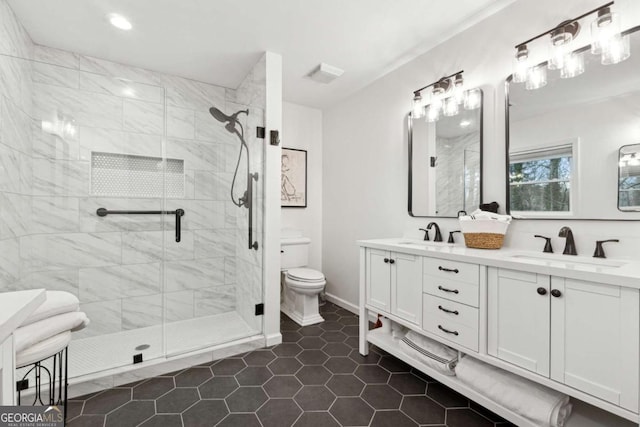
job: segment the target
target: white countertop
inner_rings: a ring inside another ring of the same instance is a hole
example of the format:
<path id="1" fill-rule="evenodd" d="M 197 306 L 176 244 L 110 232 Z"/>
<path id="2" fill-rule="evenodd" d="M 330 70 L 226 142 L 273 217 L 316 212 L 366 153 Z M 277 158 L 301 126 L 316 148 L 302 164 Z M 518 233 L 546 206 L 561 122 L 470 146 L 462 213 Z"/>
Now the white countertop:
<path id="1" fill-rule="evenodd" d="M 406 253 L 454 261 L 467 262 L 544 274 L 640 289 L 640 261 L 633 260 L 603 259 L 588 257 L 565 255 L 560 253 L 548 254 L 538 252 L 516 251 L 504 248 L 496 250 L 472 249 L 460 244 L 435 243 L 403 238 L 357 240 L 359 246 Z"/>
<path id="2" fill-rule="evenodd" d="M 29 316 L 33 312 L 46 300 L 45 289 L 37 289 L 35 290 L 30 290 L 0 293 L 0 344 L 19 327 Z"/>

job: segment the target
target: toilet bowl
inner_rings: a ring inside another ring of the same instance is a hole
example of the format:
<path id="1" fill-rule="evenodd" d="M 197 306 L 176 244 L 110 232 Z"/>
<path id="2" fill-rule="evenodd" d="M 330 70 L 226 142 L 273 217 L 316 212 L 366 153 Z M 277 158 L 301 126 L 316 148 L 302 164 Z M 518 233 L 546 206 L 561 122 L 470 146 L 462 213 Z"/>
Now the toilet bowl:
<path id="1" fill-rule="evenodd" d="M 283 297 L 281 301 L 281 311 L 297 323 L 303 326 L 319 323 L 324 321 L 319 312 L 318 294 L 324 289 L 326 282 L 323 273 L 306 267 L 308 260 L 308 247 L 311 240 L 300 235 L 283 234 L 281 241 L 281 253 L 282 287 Z"/>

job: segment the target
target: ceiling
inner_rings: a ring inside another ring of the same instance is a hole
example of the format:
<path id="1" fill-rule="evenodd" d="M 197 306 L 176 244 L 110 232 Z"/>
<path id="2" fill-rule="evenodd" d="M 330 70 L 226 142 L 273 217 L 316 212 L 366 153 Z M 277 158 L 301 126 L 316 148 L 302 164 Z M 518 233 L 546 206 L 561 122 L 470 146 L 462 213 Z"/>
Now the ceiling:
<path id="1" fill-rule="evenodd" d="M 205 0 L 8 0 L 11 6 L 35 43 L 58 48 L 232 88 L 236 88 L 265 50 L 281 54 L 283 58 L 283 87 L 285 100 L 318 108 L 328 107 L 457 33 L 503 8 L 515 0 Z M 328 85 L 318 83 L 306 77 L 321 61 L 346 70 L 341 78 Z M 119 13 L 129 18 L 135 27 L 129 32 L 118 31 L 107 22 L 106 13 Z"/>

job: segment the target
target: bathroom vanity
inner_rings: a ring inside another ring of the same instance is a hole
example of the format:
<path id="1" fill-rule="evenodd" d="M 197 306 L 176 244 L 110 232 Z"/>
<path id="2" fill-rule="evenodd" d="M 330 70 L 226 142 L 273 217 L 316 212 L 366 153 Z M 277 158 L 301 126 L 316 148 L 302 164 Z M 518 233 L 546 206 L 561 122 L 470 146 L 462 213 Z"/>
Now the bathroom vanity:
<path id="1" fill-rule="evenodd" d="M 360 354 L 367 355 L 369 342 L 412 365 L 439 381 L 520 426 L 533 426 L 532 422 L 492 401 L 459 381 L 456 377 L 443 375 L 403 352 L 397 339 L 383 330 L 369 330 L 370 315 L 380 314 L 393 321 L 477 359 L 574 397 L 574 410 L 567 426 L 597 426 L 624 425 L 623 417 L 637 425 L 639 420 L 640 308 L 640 262 L 505 250 L 477 250 L 451 244 L 401 239 L 360 240 Z M 612 422 L 610 413 L 617 416 Z"/>

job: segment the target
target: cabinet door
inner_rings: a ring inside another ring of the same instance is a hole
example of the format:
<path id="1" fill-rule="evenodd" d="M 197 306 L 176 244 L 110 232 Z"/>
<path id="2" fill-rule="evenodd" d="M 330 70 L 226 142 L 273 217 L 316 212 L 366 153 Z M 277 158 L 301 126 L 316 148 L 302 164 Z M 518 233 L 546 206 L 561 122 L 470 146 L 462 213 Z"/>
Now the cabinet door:
<path id="1" fill-rule="evenodd" d="M 366 285 L 367 303 L 372 306 L 388 312 L 390 312 L 391 287 L 390 270 L 390 265 L 388 262 L 391 256 L 389 251 L 374 249 L 366 249 Z M 387 262 L 384 261 L 386 258 Z"/>
<path id="2" fill-rule="evenodd" d="M 639 360 L 639 314 L 640 300 L 638 290 L 595 283 L 552 277 L 552 289 L 560 292 L 559 296 L 551 296 L 551 378 L 555 380 L 634 412 L 638 412 Z"/>
<path id="3" fill-rule="evenodd" d="M 391 268 L 391 284 L 392 306 L 392 313 L 406 320 L 415 324 L 420 325 L 422 317 L 422 257 L 408 254 L 391 252 L 391 257 L 394 261 Z"/>
<path id="4" fill-rule="evenodd" d="M 550 313 L 549 276 L 504 269 L 489 268 L 488 287 L 488 353 L 510 363 L 545 376 L 549 377 Z"/>

